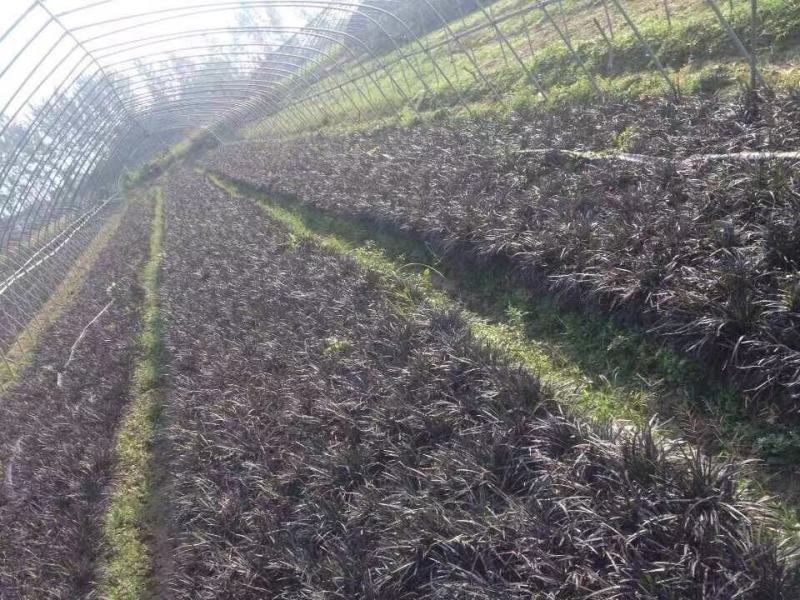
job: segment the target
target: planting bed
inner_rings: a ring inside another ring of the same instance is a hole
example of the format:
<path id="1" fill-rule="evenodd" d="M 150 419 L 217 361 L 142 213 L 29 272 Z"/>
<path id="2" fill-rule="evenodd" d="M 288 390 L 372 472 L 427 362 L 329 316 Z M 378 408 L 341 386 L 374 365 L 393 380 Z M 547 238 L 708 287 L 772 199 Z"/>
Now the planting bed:
<path id="1" fill-rule="evenodd" d="M 625 433 L 554 413 L 556 399 L 532 375 L 507 364 L 477 343 L 457 316 L 414 302 L 344 257 L 293 236 L 265 218 L 256 204 L 244 199 L 233 200 L 192 171 L 172 173 L 165 187 L 165 227 L 161 308 L 165 318 L 168 361 L 164 498 L 167 503 L 171 559 L 157 570 L 163 598 L 531 598 L 730 598 L 791 598 L 795 592 L 772 544 L 752 524 L 760 511 L 740 498 L 738 468 L 665 447 L 647 431 Z"/>
<path id="2" fill-rule="evenodd" d="M 571 110 L 503 121 L 482 119 L 361 132 L 335 137 L 317 135 L 280 142 L 224 146 L 210 155 L 205 164 L 211 169 L 279 194 L 286 194 L 327 211 L 414 232 L 441 251 L 510 261 L 534 289 L 558 293 L 568 305 L 601 307 L 632 323 L 640 324 L 731 374 L 752 400 L 753 410 L 795 412 L 800 386 L 800 194 L 794 176 L 798 160 L 791 157 L 770 160 L 698 159 L 696 154 L 798 149 L 798 103 L 792 95 L 757 104 L 709 99 L 608 104 L 596 110 Z M 542 148 L 649 153 L 654 157 L 575 156 Z"/>
<path id="3" fill-rule="evenodd" d="M 61 317 L 40 338 L 35 358 L 0 401 L 0 467 L 3 477 L 0 493 L 0 599 L 90 598 L 100 549 L 99 531 L 109 479 L 116 426 L 126 398 L 139 322 L 138 308 L 141 292 L 136 277 L 147 254 L 152 209 L 148 202 L 132 201 L 123 216 L 121 226 L 89 273 L 84 284 Z M 107 306 L 107 310 L 92 324 L 92 320 Z"/>

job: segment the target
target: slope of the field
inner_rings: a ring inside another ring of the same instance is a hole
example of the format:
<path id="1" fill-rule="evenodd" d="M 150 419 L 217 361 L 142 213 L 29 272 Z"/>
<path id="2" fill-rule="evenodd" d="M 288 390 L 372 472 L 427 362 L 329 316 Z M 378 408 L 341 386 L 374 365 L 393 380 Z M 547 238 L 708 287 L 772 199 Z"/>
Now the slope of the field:
<path id="1" fill-rule="evenodd" d="M 167 367 L 165 494 L 173 559 L 158 575 L 164 597 L 175 598 L 449 598 L 598 597 L 784 597 L 791 592 L 790 578 L 775 557 L 775 548 L 757 532 L 758 510 L 739 497 L 737 468 L 658 441 L 648 429 L 624 431 L 556 413 L 558 399 L 530 373 L 513 366 L 474 339 L 459 316 L 422 304 L 349 258 L 296 235 L 262 214 L 252 199 L 232 198 L 189 170 L 174 173 L 166 182 L 165 262 L 161 290 L 166 329 Z"/>

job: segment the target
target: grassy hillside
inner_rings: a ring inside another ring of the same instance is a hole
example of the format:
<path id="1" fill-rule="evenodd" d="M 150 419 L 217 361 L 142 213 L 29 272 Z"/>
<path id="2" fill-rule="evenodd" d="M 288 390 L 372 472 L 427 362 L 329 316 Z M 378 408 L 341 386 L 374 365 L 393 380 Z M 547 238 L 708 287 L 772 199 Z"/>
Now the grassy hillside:
<path id="1" fill-rule="evenodd" d="M 639 97 L 673 91 L 655 67 L 647 47 L 654 51 L 676 89 L 683 95 L 739 89 L 749 81 L 748 66 L 707 3 L 701 0 L 668 0 L 669 19 L 663 1 L 645 0 L 623 4 L 646 44 L 642 44 L 614 4 L 568 0 L 543 11 L 515 10 L 526 2 L 503 0 L 492 5 L 492 14 L 498 18 L 498 29 L 486 25 L 486 15 L 479 10 L 394 52 L 372 59 L 350 60 L 306 90 L 307 100 L 248 128 L 243 134 L 248 138 L 312 131 L 325 127 L 347 127 L 384 119 L 405 123 L 446 108 L 448 115 L 527 109 L 561 103 L 589 102 L 606 95 Z M 766 82 L 772 87 L 791 87 L 797 83 L 800 73 L 794 63 L 800 28 L 800 4 L 784 0 L 759 1 L 758 61 Z M 721 6 L 722 13 L 743 40 L 750 40 L 750 3 L 737 0 Z M 595 80 L 596 90 L 587 73 Z"/>

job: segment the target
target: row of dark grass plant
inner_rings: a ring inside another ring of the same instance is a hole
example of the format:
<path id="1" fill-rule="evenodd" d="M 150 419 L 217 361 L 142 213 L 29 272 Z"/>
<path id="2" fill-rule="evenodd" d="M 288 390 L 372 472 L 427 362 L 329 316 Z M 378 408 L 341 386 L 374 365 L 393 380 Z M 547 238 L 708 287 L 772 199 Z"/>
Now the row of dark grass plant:
<path id="1" fill-rule="evenodd" d="M 42 598 L 94 598 L 98 561 L 102 553 L 101 523 L 111 479 L 116 426 L 126 403 L 140 325 L 137 309 L 142 293 L 136 276 L 147 256 L 151 204 L 134 200 L 124 213 L 121 224 L 93 266 L 72 302 L 40 338 L 34 359 L 0 401 L 0 599 L 7 600 Z"/>
<path id="2" fill-rule="evenodd" d="M 162 303 L 167 321 L 169 474 L 174 565 L 161 583 L 171 598 L 588 598 L 790 598 L 795 591 L 792 572 L 761 527 L 769 515 L 740 496 L 738 465 L 716 462 L 681 446 L 666 447 L 651 430 L 621 430 L 554 412 L 552 395 L 530 374 L 509 365 L 473 339 L 458 316 L 432 309 L 386 289 L 353 261 L 298 238 L 267 221 L 255 203 L 231 198 L 188 170 L 171 177 L 166 187 L 166 223 Z"/>
<path id="3" fill-rule="evenodd" d="M 212 180 L 236 196 L 243 195 L 285 210 L 316 235 L 333 237 L 355 248 L 376 248 L 402 272 L 416 271 L 470 310 L 491 322 L 504 323 L 547 352 L 555 364 L 573 364 L 591 382 L 593 389 L 608 391 L 579 406 L 599 418 L 631 418 L 632 411 L 640 422 L 655 416 L 681 424 L 682 435 L 711 454 L 725 453 L 762 459 L 766 462 L 770 481 L 783 491 L 790 491 L 784 479 L 792 474 L 800 456 L 800 418 L 784 419 L 779 422 L 754 418 L 746 408 L 740 394 L 720 377 L 711 377 L 700 361 L 694 360 L 648 338 L 646 329 L 618 324 L 610 315 L 595 311 L 563 310 L 555 296 L 532 293 L 526 280 L 517 273 L 512 260 L 497 255 L 481 262 L 467 252 L 439 255 L 424 241 L 394 227 L 366 218 L 356 220 L 339 217 L 292 198 L 269 195 L 257 187 L 211 174 Z"/>
<path id="4" fill-rule="evenodd" d="M 480 258 L 499 256 L 511 259 L 533 288 L 560 294 L 567 307 L 593 306 L 613 312 L 624 321 L 641 324 L 732 375 L 752 401 L 753 410 L 794 410 L 800 389 L 800 199 L 791 161 L 709 161 L 678 163 L 586 159 L 530 150 L 545 147 L 575 147 L 588 129 L 596 131 L 578 147 L 601 150 L 609 140 L 625 137 L 626 150 L 682 155 L 745 149 L 780 149 L 794 144 L 798 106 L 791 97 L 761 105 L 760 115 L 742 115 L 736 124 L 728 120 L 739 104 L 689 102 L 685 104 L 613 105 L 586 112 L 573 111 L 509 122 L 488 119 L 422 124 L 406 129 L 386 129 L 337 137 L 313 136 L 284 142 L 227 146 L 208 156 L 206 164 L 222 173 L 301 200 L 334 213 L 390 224 L 414 232 L 444 252 L 469 252 Z M 683 114 L 690 124 L 674 131 L 669 120 Z M 632 142 L 640 133 L 646 141 L 639 147 Z"/>

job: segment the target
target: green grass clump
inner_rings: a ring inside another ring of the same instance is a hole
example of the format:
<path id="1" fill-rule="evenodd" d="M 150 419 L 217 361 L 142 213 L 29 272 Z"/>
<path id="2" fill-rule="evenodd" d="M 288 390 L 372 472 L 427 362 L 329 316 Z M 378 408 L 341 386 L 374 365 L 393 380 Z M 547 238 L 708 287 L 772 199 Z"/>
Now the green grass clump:
<path id="1" fill-rule="evenodd" d="M 142 312 L 143 329 L 138 339 L 139 356 L 133 373 L 130 404 L 121 424 L 115 448 L 115 478 L 108 511 L 103 524 L 103 534 L 108 553 L 102 572 L 101 596 L 109 600 L 129 600 L 144 598 L 149 588 L 149 575 L 151 568 L 151 555 L 143 536 L 147 526 L 149 503 L 153 492 L 152 448 L 161 407 L 162 331 L 157 302 L 158 273 L 163 232 L 163 194 L 161 188 L 156 188 L 154 194 L 154 213 L 151 231 L 149 258 L 140 275 L 140 283 L 144 293 Z"/>

